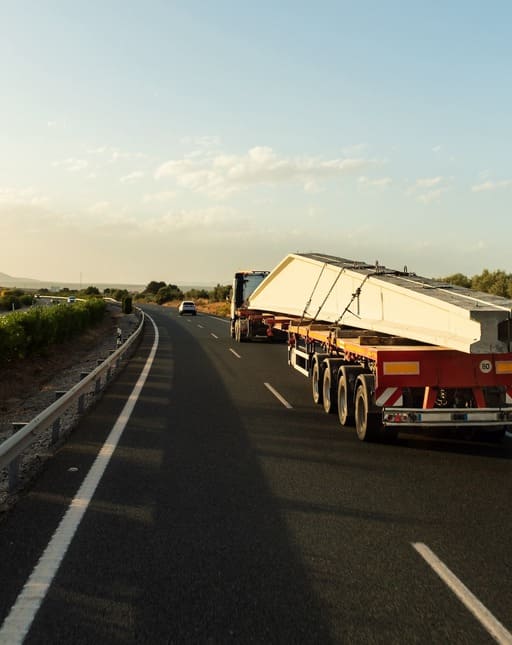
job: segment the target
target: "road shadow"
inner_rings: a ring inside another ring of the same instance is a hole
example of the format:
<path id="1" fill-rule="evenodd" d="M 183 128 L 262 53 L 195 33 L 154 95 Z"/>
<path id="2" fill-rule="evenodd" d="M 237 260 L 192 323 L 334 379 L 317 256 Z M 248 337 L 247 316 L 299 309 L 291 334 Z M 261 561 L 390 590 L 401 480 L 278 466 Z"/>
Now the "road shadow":
<path id="1" fill-rule="evenodd" d="M 159 316 L 161 334 L 157 360 L 126 429 L 33 626 L 26 643 L 60 642 L 65 639 L 78 643 L 332 643 L 328 616 L 316 597 L 297 550 L 267 483 L 231 396 L 220 381 L 216 367 L 185 326 Z M 89 449 L 105 435 L 99 430 L 128 393 L 128 377 L 114 384 L 66 449 L 68 463 L 86 463 Z M 132 361 L 132 369 L 140 369 L 151 342 L 146 331 L 139 354 Z M 42 481 L 47 504 L 62 508 L 66 499 L 50 499 L 50 481 Z"/>

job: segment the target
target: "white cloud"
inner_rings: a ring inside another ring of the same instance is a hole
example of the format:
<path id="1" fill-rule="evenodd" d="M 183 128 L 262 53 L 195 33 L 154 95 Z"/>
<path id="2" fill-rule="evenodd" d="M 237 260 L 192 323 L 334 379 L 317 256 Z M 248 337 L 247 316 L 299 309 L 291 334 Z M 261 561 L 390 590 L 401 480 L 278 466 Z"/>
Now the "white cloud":
<path id="1" fill-rule="evenodd" d="M 138 160 L 147 158 L 147 155 L 141 152 L 136 152 L 124 151 L 114 147 L 108 146 L 101 146 L 96 148 L 91 148 L 87 150 L 88 154 L 101 157 L 107 160 L 108 163 L 115 163 L 124 160 Z"/>
<path id="2" fill-rule="evenodd" d="M 120 182 L 123 183 L 132 183 L 145 176 L 145 173 L 141 171 L 135 171 L 131 173 L 120 178 Z"/>
<path id="3" fill-rule="evenodd" d="M 437 176 L 435 177 L 430 177 L 417 179 L 413 185 L 406 191 L 406 194 L 413 196 L 420 202 L 424 204 L 429 204 L 440 199 L 442 195 L 448 191 L 452 178 Z"/>
<path id="4" fill-rule="evenodd" d="M 425 193 L 419 194 L 417 197 L 418 201 L 423 202 L 421 203 L 428 204 L 434 201 L 438 200 L 447 189 L 448 188 L 441 188 L 429 191 Z"/>
<path id="5" fill-rule="evenodd" d="M 471 187 L 472 192 L 477 192 L 494 191 L 499 189 L 506 188 L 512 186 L 512 178 L 507 180 L 495 181 L 488 180 L 482 183 L 475 185 Z"/>
<path id="6" fill-rule="evenodd" d="M 441 145 L 437 145 L 432 148 L 432 152 L 437 153 L 438 153 L 442 150 L 442 146 Z"/>
<path id="7" fill-rule="evenodd" d="M 87 168 L 89 164 L 87 160 L 74 158 L 67 158 L 67 159 L 60 161 L 53 162 L 52 166 L 56 167 L 60 167 L 70 172 L 78 172 Z"/>
<path id="8" fill-rule="evenodd" d="M 225 234 L 237 228 L 233 222 L 242 220 L 240 216 L 234 209 L 220 207 L 211 207 L 211 208 L 192 210 L 176 210 L 170 211 L 164 215 L 143 220 L 138 223 L 141 230 L 147 233 L 156 233 L 161 234 L 169 232 L 179 232 L 189 231 L 195 235 L 205 230 L 212 232 Z M 247 228 L 247 225 L 240 228 Z"/>
<path id="9" fill-rule="evenodd" d="M 89 213 L 96 214 L 105 214 L 109 209 L 111 205 L 109 201 L 100 201 L 93 204 L 86 209 Z"/>
<path id="10" fill-rule="evenodd" d="M 431 188 L 440 184 L 443 182 L 443 178 L 439 176 L 438 177 L 418 179 L 415 184 L 415 188 Z"/>
<path id="11" fill-rule="evenodd" d="M 294 182 L 301 182 L 305 190 L 317 189 L 318 182 L 354 173 L 378 162 L 374 160 L 361 158 L 339 158 L 325 160 L 313 157 L 280 158 L 270 147 L 258 146 L 251 149 L 244 155 L 218 155 L 214 157 L 189 158 L 168 161 L 157 168 L 154 175 L 157 180 L 172 178 L 179 185 L 190 190 L 205 193 L 213 197 L 221 198 L 256 185 L 273 185 Z"/>
<path id="12" fill-rule="evenodd" d="M 163 203 L 173 199 L 176 195 L 176 192 L 172 191 L 160 191 L 162 192 L 147 194 L 143 196 L 143 203 Z"/>
<path id="13" fill-rule="evenodd" d="M 380 188 L 384 188 L 390 185 L 393 181 L 390 177 L 386 177 L 375 179 L 371 179 L 366 176 L 360 176 L 358 179 L 359 184 L 363 186 L 370 186 Z"/>
<path id="14" fill-rule="evenodd" d="M 11 205 L 43 206 L 49 202 L 48 197 L 37 192 L 34 188 L 30 187 L 19 189 L 4 187 L 0 187 L 0 204 Z"/>

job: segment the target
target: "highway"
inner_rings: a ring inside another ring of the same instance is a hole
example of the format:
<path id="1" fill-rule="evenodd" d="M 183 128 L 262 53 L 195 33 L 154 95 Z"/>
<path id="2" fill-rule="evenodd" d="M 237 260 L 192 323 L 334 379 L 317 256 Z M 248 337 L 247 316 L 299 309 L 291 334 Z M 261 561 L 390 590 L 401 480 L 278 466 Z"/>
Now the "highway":
<path id="1" fill-rule="evenodd" d="M 205 315 L 179 317 L 174 309 L 145 306 L 156 326 L 148 322 L 141 345 L 128 365 L 11 512 L 0 518 L 0 643 L 136 644 L 315 643 L 512 643 L 512 520 L 509 512 L 512 495 L 512 440 L 508 437 L 502 446 L 405 435 L 392 444 L 363 444 L 332 415 L 313 405 L 308 380 L 286 365 L 286 345 L 261 342 L 235 344 L 226 321 Z"/>

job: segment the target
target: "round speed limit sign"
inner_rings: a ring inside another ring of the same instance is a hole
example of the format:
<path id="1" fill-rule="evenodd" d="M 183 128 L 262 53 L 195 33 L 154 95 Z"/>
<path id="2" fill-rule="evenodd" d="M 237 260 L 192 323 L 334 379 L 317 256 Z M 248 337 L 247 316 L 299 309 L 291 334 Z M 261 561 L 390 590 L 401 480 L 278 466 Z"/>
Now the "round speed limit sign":
<path id="1" fill-rule="evenodd" d="M 491 361 L 487 360 L 482 360 L 480 363 L 480 368 L 481 372 L 485 374 L 489 374 L 492 370 L 492 365 Z"/>

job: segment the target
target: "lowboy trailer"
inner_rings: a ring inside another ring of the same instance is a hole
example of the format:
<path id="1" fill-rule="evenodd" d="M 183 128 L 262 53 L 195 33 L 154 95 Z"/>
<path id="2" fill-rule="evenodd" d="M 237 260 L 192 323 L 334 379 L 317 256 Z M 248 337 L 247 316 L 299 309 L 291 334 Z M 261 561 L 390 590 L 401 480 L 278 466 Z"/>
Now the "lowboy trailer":
<path id="1" fill-rule="evenodd" d="M 306 286 L 299 316 L 278 310 L 294 308 L 294 298 L 290 298 L 290 305 L 258 308 L 267 298 L 277 303 L 275 285 L 272 280 L 274 272 L 269 272 L 238 312 L 234 337 L 240 342 L 262 335 L 271 338 L 275 335 L 288 335 L 288 364 L 311 379 L 312 399 L 328 413 L 337 412 L 341 426 L 355 426 L 358 438 L 366 442 L 395 436 L 400 429 L 408 431 L 421 428 L 453 428 L 465 435 L 477 430 L 492 440 L 503 438 L 506 429 L 512 427 L 512 358 L 510 333 L 511 301 L 457 291 L 449 294 L 449 305 L 441 302 L 449 285 L 436 286 L 443 289 L 442 298 L 428 291 L 428 304 L 435 311 L 446 308 L 438 315 L 461 318 L 468 331 L 468 340 L 455 328 L 449 331 L 456 345 L 468 346 L 466 351 L 382 332 L 379 328 L 399 325 L 406 330 L 408 313 L 392 312 L 385 305 L 385 297 L 379 292 L 379 300 L 387 313 L 367 330 L 346 325 L 339 320 L 326 321 L 306 315 L 308 307 L 317 312 L 321 307 L 311 307 L 313 293 L 319 285 L 318 278 Z M 349 303 L 340 303 L 336 313 L 347 307 L 353 310 L 356 297 L 361 298 L 366 284 L 375 278 L 382 280 L 383 269 L 365 264 L 358 287 L 357 280 Z M 305 276 L 303 261 L 334 264 L 344 272 L 351 261 L 325 256 L 294 256 L 299 263 L 298 274 Z M 482 330 L 476 332 L 471 308 L 465 301 L 474 297 L 478 301 L 476 319 Z M 403 272 L 389 272 L 396 301 L 397 275 L 404 276 Z M 326 286 L 318 301 L 325 304 L 333 291 Z M 442 332 L 437 320 L 431 320 L 436 336 Z M 429 325 L 427 320 L 422 322 L 421 335 L 428 334 Z M 453 304 L 460 297 L 466 311 Z M 411 308 L 417 300 L 417 293 L 411 293 Z M 297 287 L 290 284 L 286 297 Z M 406 303 L 408 293 L 400 287 Z M 366 303 L 362 302 L 359 311 L 363 312 Z M 292 274 L 282 283 L 285 287 Z M 493 351 L 484 351 L 488 345 Z"/>

